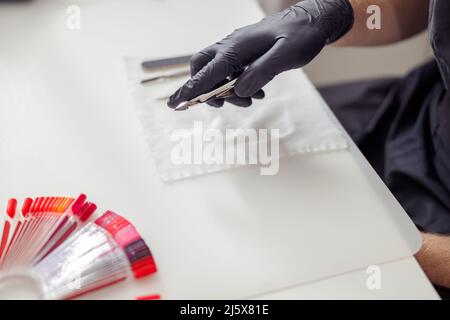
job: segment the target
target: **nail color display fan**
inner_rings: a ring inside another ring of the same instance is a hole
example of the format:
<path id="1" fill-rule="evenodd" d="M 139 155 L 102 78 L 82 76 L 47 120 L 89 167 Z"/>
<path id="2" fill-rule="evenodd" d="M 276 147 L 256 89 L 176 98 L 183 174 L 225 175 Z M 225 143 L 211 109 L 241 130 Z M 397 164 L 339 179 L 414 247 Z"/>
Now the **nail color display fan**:
<path id="1" fill-rule="evenodd" d="M 38 289 L 40 299 L 69 299 L 120 282 L 129 278 L 141 278 L 155 273 L 157 268 L 150 250 L 133 225 L 123 217 L 111 211 L 107 211 L 91 222 L 87 222 L 97 209 L 96 205 L 86 200 L 86 195 L 80 195 L 77 199 L 66 197 L 39 197 L 34 199 L 28 198 L 24 200 L 21 210 L 17 214 L 17 202 L 14 198 L 9 200 L 5 217 L 0 234 L 0 290 L 2 282 L 20 278 L 32 279 Z"/>

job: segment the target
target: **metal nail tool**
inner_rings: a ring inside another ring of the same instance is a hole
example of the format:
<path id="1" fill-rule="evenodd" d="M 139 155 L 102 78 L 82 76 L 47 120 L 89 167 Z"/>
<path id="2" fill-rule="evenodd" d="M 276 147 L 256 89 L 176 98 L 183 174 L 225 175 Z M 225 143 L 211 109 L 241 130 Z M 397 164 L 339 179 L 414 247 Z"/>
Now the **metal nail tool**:
<path id="1" fill-rule="evenodd" d="M 207 93 L 198 96 L 188 101 L 181 103 L 173 110 L 177 111 L 181 111 L 189 109 L 192 106 L 203 103 L 206 103 L 213 100 L 222 98 L 226 98 L 234 95 L 233 89 L 238 78 L 232 80 L 221 86 Z"/>

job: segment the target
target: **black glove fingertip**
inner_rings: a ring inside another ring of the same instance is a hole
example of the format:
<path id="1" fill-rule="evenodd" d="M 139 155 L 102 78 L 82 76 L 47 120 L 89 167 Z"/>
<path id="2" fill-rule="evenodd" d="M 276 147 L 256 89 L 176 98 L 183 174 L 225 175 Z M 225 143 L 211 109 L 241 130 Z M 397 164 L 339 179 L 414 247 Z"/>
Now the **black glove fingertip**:
<path id="1" fill-rule="evenodd" d="M 174 108 L 175 108 L 177 104 L 176 103 L 174 95 L 172 95 L 171 97 L 170 95 L 168 102 L 167 100 L 167 105 L 168 107 L 173 109 Z"/>
<path id="2" fill-rule="evenodd" d="M 221 108 L 224 104 L 224 99 L 217 99 L 207 102 L 208 105 L 215 108 Z"/>
<path id="3" fill-rule="evenodd" d="M 265 92 L 262 90 L 257 91 L 253 96 L 252 94 L 252 98 L 257 99 L 261 99 L 265 98 Z"/>

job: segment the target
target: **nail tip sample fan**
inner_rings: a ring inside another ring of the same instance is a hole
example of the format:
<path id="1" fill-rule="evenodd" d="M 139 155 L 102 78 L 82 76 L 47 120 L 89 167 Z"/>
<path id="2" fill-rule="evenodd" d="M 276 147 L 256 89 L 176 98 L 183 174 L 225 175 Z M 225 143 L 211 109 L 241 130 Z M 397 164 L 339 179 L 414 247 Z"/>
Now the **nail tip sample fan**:
<path id="1" fill-rule="evenodd" d="M 6 218 L 2 230 L 0 240 L 0 282 L 16 277 L 28 277 L 38 284 L 42 299 L 70 299 L 133 277 L 137 279 L 156 273 L 157 268 L 150 249 L 132 224 L 121 216 L 111 211 L 107 211 L 93 222 L 87 222 L 97 208 L 96 204 L 86 201 L 87 197 L 82 194 L 76 199 L 68 197 L 39 197 L 34 200 L 28 198 L 24 200 L 21 217 L 16 215 L 17 200 L 12 199 L 8 202 Z"/>

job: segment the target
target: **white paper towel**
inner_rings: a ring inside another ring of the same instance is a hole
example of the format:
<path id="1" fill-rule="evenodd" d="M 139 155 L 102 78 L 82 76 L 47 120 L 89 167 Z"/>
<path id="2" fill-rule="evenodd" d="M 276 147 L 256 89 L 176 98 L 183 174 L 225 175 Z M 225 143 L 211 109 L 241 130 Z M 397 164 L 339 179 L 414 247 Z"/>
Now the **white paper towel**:
<path id="1" fill-rule="evenodd" d="M 347 143 L 341 131 L 331 120 L 325 110 L 323 101 L 302 71 L 296 70 L 282 74 L 265 87 L 266 98 L 254 101 L 250 108 L 240 108 L 227 103 L 221 108 L 212 108 L 205 104 L 193 106 L 187 111 L 176 112 L 166 106 L 166 98 L 185 82 L 187 78 L 156 82 L 149 85 L 143 85 L 139 82 L 149 76 L 141 67 L 142 58 L 126 58 L 127 72 L 132 85 L 132 91 L 149 146 L 159 174 L 164 182 L 227 169 L 252 162 L 220 161 L 205 163 L 203 158 L 195 163 L 186 161 L 180 164 L 173 159 L 172 152 L 180 140 L 175 140 L 173 134 L 181 129 L 194 140 L 199 137 L 203 143 L 204 134 L 212 129 L 220 131 L 225 140 L 229 138 L 225 130 L 245 129 L 235 133 L 238 137 L 247 133 L 249 129 L 261 134 L 253 143 L 261 143 L 261 137 L 267 137 L 269 148 L 274 139 L 279 139 L 279 156 L 283 157 L 301 154 L 324 152 L 347 148 Z M 224 160 L 230 152 L 236 155 L 239 141 L 231 148 L 224 148 Z M 279 137 L 270 134 L 273 129 L 277 129 Z M 267 128 L 267 136 L 262 130 Z M 249 151 L 247 147 L 247 161 Z"/>

